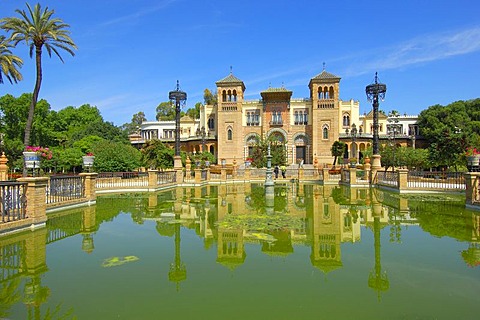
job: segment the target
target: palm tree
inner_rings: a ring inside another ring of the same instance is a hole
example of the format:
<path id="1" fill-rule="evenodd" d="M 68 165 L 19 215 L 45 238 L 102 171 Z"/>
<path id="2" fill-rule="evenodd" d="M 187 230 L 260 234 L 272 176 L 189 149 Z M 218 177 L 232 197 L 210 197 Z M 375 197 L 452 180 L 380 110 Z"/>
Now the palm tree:
<path id="1" fill-rule="evenodd" d="M 54 52 L 62 62 L 64 62 L 58 51 L 58 48 L 62 49 L 74 56 L 74 51 L 77 47 L 69 35 L 68 25 L 58 18 L 53 18 L 54 10 L 49 10 L 47 6 L 43 11 L 39 3 L 37 3 L 32 10 L 31 6 L 27 3 L 28 12 L 18 9 L 16 11 L 22 18 L 12 17 L 4 18 L 0 20 L 0 27 L 6 31 L 11 33 L 11 39 L 15 45 L 24 40 L 29 47 L 30 51 L 30 58 L 35 50 L 36 72 L 36 80 L 25 129 L 24 143 L 25 147 L 29 145 L 30 141 L 30 136 L 34 113 L 35 108 L 38 98 L 42 80 L 42 49 L 45 47 L 50 57 Z"/>
<path id="2" fill-rule="evenodd" d="M 10 83 L 17 82 L 22 80 L 22 76 L 18 69 L 23 65 L 22 59 L 17 56 L 12 54 L 10 48 L 14 47 L 6 37 L 0 34 L 0 84 L 4 83 L 3 78 L 4 75 Z"/>

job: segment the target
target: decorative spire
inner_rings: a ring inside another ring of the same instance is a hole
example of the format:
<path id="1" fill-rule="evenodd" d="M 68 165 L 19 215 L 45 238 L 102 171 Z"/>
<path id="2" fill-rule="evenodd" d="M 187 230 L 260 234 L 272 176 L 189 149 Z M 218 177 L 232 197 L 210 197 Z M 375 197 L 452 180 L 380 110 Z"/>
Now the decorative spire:
<path id="1" fill-rule="evenodd" d="M 323 71 L 325 71 L 326 65 L 325 61 L 324 63 L 323 61 Z"/>
<path id="2" fill-rule="evenodd" d="M 230 74 L 233 74 L 233 68 L 234 67 L 230 66 Z"/>

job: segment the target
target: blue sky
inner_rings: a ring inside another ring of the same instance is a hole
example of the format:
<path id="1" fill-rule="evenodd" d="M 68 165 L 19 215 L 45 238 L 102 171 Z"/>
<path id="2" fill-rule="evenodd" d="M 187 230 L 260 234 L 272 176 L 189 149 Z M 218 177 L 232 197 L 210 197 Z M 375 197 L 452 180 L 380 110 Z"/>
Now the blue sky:
<path id="1" fill-rule="evenodd" d="M 155 108 L 161 102 L 168 100 L 168 92 L 175 89 L 177 78 L 188 97 L 186 109 L 202 101 L 204 88 L 215 89 L 215 82 L 228 75 L 232 66 L 234 75 L 243 80 L 246 86 L 246 99 L 259 99 L 261 90 L 284 85 L 297 98 L 308 97 L 308 81 L 321 72 L 325 62 L 327 71 L 341 77 L 340 98 L 360 100 L 360 113 L 368 112 L 372 106 L 365 98 L 365 86 L 373 82 L 375 71 L 379 73 L 380 81 L 387 84 L 387 95 L 380 108 L 387 111 L 394 109 L 406 114 L 415 114 L 434 104 L 445 105 L 457 100 L 466 100 L 480 97 L 480 4 L 479 0 L 433 1 L 369 1 L 245 0 L 239 1 L 195 0 L 51 0 L 40 3 L 55 10 L 55 16 L 70 24 L 73 39 L 78 47 L 74 58 L 63 52 L 64 64 L 57 58 L 44 54 L 43 62 L 44 70 L 40 98 L 46 99 L 54 110 L 87 103 L 98 107 L 106 121 L 119 125 L 130 121 L 133 114 L 143 110 L 149 120 L 155 120 Z M 14 52 L 25 60 L 21 71 L 25 79 L 20 84 L 0 84 L 0 95 L 32 92 L 35 79 L 34 61 L 28 57 L 28 47 L 20 43 Z M 25 0 L 0 0 L 0 17 L 15 16 L 15 8 L 26 9 Z"/>

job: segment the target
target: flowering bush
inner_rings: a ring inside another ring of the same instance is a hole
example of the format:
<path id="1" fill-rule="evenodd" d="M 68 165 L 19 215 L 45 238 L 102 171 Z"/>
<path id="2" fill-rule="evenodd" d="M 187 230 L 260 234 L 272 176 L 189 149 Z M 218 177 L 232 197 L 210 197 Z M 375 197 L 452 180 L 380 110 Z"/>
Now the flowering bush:
<path id="1" fill-rule="evenodd" d="M 479 150 L 476 148 L 472 147 L 468 147 L 466 150 L 465 155 L 467 156 L 480 155 L 480 150 Z"/>
<path id="2" fill-rule="evenodd" d="M 86 153 L 86 156 L 94 156 L 94 154 L 90 152 Z"/>
<path id="3" fill-rule="evenodd" d="M 25 149 L 26 151 L 31 152 L 35 152 L 45 159 L 50 159 L 52 158 L 52 154 L 51 150 L 47 147 L 33 146 L 27 146 Z"/>

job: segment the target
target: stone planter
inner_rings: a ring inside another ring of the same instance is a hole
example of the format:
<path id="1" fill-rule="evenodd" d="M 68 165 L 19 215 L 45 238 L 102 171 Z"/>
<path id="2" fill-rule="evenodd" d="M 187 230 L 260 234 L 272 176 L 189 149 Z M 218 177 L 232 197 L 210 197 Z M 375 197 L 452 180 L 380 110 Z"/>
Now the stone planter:
<path id="1" fill-rule="evenodd" d="M 39 169 L 40 167 L 40 154 L 36 153 L 38 152 L 29 151 L 25 151 L 27 152 L 23 152 L 25 167 L 28 169 Z"/>

